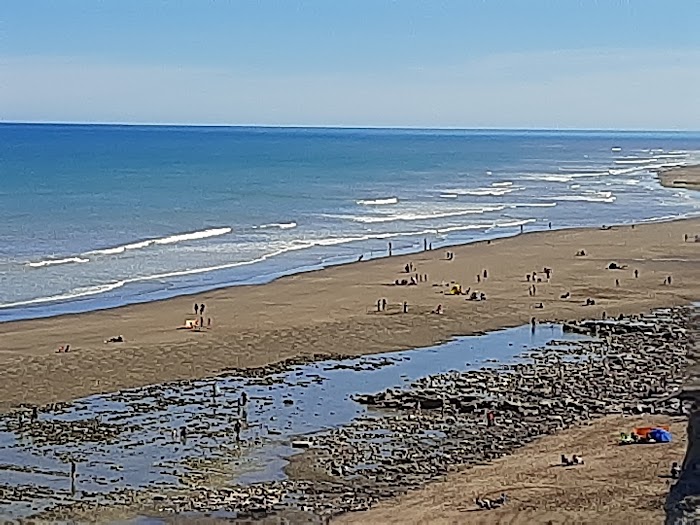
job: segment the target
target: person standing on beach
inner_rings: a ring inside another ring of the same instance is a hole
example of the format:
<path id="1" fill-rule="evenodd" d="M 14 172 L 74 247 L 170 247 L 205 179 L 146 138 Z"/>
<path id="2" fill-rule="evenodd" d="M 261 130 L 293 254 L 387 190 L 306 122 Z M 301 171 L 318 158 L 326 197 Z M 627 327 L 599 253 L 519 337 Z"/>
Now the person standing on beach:
<path id="1" fill-rule="evenodd" d="M 71 489 L 71 493 L 75 495 L 76 489 L 77 467 L 75 461 L 71 459 L 70 462 L 70 467 Z"/>
<path id="2" fill-rule="evenodd" d="M 392 255 L 392 244 L 390 241 L 388 244 L 388 256 L 391 257 Z"/>
<path id="3" fill-rule="evenodd" d="M 386 311 L 387 303 L 387 301 L 384 297 L 382 300 L 382 311 Z"/>
<path id="4" fill-rule="evenodd" d="M 424 238 L 423 249 L 425 251 L 427 251 L 427 240 L 428 239 Z"/>
<path id="5" fill-rule="evenodd" d="M 240 420 L 237 419 L 234 424 L 234 431 L 236 435 L 236 441 L 240 443 L 241 437 L 240 439 L 241 428 L 241 424 Z"/>
<path id="6" fill-rule="evenodd" d="M 203 302 L 200 306 L 200 315 L 203 315 L 205 310 L 205 305 Z"/>
<path id="7" fill-rule="evenodd" d="M 408 305 L 406 301 L 404 301 L 403 304 L 403 313 L 407 313 L 408 311 Z"/>
<path id="8" fill-rule="evenodd" d="M 199 306 L 196 302 L 194 305 L 194 312 L 196 316 L 199 312 Z"/>

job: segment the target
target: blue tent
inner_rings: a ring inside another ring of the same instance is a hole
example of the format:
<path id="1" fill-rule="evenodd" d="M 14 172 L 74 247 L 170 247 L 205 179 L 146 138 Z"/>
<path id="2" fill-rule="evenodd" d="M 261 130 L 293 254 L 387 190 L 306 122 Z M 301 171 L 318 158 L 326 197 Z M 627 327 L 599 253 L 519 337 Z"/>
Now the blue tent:
<path id="1" fill-rule="evenodd" d="M 655 428 L 648 433 L 648 436 L 657 442 L 664 443 L 671 442 L 672 438 L 671 433 L 664 429 L 660 428 Z"/>

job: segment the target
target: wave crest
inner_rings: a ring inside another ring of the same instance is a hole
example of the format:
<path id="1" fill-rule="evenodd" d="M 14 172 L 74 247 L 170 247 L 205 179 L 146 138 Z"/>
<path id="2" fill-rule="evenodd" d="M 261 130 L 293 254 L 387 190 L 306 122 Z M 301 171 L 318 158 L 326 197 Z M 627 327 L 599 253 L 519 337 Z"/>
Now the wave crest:
<path id="1" fill-rule="evenodd" d="M 177 234 L 161 238 L 151 239 L 144 240 L 115 247 L 93 250 L 85 253 L 85 255 L 114 255 L 123 253 L 129 250 L 134 250 L 146 248 L 153 245 L 165 245 L 172 244 L 184 241 L 203 239 L 216 236 L 224 235 L 232 232 L 232 228 L 228 227 L 224 227 L 185 233 Z"/>
<path id="2" fill-rule="evenodd" d="M 273 228 L 282 229 L 291 229 L 297 227 L 297 223 L 293 221 L 286 223 L 274 223 L 264 224 L 253 228 L 257 229 L 275 229 Z"/>
<path id="3" fill-rule="evenodd" d="M 25 265 L 34 268 L 58 265 L 74 263 L 85 263 L 90 261 L 86 258 L 76 257 L 67 257 L 69 258 L 57 259 L 47 259 L 34 262 L 29 262 Z"/>
<path id="4" fill-rule="evenodd" d="M 368 206 L 381 205 L 390 205 L 397 204 L 400 200 L 396 197 L 387 197 L 389 198 L 369 199 L 365 199 L 357 200 L 355 204 Z"/>

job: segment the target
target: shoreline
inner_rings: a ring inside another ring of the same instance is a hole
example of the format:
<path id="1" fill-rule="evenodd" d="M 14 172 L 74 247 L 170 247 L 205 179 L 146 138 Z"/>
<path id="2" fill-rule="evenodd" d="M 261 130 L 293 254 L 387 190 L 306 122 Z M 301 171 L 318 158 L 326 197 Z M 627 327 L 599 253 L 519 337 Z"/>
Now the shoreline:
<path id="1" fill-rule="evenodd" d="M 345 264 L 283 277 L 265 284 L 237 286 L 187 296 L 93 312 L 2 323 L 0 329 L 4 349 L 0 351 L 0 412 L 22 403 L 43 404 L 149 384 L 208 377 L 236 369 L 265 366 L 296 357 L 307 359 L 316 354 L 353 356 L 434 345 L 457 336 L 526 324 L 535 316 L 538 320 L 561 320 L 647 311 L 657 307 L 684 305 L 700 299 L 700 245 L 684 241 L 684 235 L 700 231 L 700 218 L 596 229 L 583 228 L 534 232 L 447 248 L 455 254 L 454 260 L 446 260 L 443 249 Z M 200 332 L 177 330 L 192 313 L 192 302 L 205 303 L 214 323 L 211 329 Z M 486 294 L 487 301 L 466 301 L 464 296 L 444 296 L 451 280 Z M 420 274 L 428 273 L 430 279 L 415 286 L 392 286 L 393 281 L 408 276 L 401 270 L 410 260 Z M 531 284 L 524 277 L 532 271 L 541 272 L 544 265 L 554 269 L 553 278 L 536 284 L 538 291 L 534 297 L 528 295 Z M 384 296 L 390 304 L 386 312 L 376 313 L 376 301 Z M 104 344 L 105 338 L 124 334 L 125 343 Z M 610 260 L 629 267 L 625 270 L 605 270 Z M 73 352 L 56 355 L 55 348 L 70 343 Z M 488 268 L 489 277 L 477 284 L 475 276 Z M 401 314 L 401 302 L 408 301 L 408 314 Z M 429 313 L 442 303 L 443 315 Z M 668 274 L 673 276 L 673 285 L 662 284 Z M 587 257 L 575 257 L 578 249 L 586 249 Z M 596 300 L 595 306 L 584 306 L 587 297 Z M 641 271 L 638 280 L 632 276 L 632 268 Z M 542 301 L 544 309 L 535 308 Z"/>
<path id="2" fill-rule="evenodd" d="M 491 524 L 510 516 L 523 518 L 529 514 L 559 523 L 564 514 L 574 520 L 608 519 L 632 512 L 640 523 L 652 514 L 660 519 L 670 463 L 682 455 L 684 408 L 669 396 L 682 382 L 689 336 L 686 331 L 690 308 L 657 311 L 641 318 L 625 318 L 616 323 L 591 319 L 578 328 L 590 337 L 551 345 L 542 342 L 521 352 L 515 361 L 459 371 L 452 370 L 426 376 L 407 384 L 356 397 L 355 401 L 382 409 L 375 417 L 357 418 L 347 425 L 302 435 L 307 449 L 289 459 L 285 480 L 267 479 L 252 485 L 231 480 L 230 471 L 240 464 L 238 455 L 215 456 L 203 461 L 182 461 L 195 469 L 178 471 L 179 486 L 126 487 L 113 493 L 110 504 L 96 504 L 93 495 L 47 509 L 34 517 L 51 521 L 97 518 L 101 521 L 174 513 L 187 524 L 213 512 L 236 512 L 239 519 L 259 519 L 298 514 L 296 523 L 372 523 L 457 523 L 469 516 L 463 512 L 479 512 L 473 498 L 494 498 L 506 491 L 508 504 L 473 516 Z M 675 438 L 672 444 L 618 447 L 620 432 L 650 425 L 670 425 Z M 220 416 L 237 411 L 235 404 L 223 402 L 218 411 L 201 410 L 201 424 L 189 426 L 188 436 L 198 448 L 200 440 L 216 434 L 225 441 L 234 439 L 230 428 L 221 433 L 210 426 L 225 425 Z M 62 413 L 60 408 L 18 432 L 51 435 L 53 413 Z M 47 497 L 27 484 L 17 489 L 17 496 L 27 499 Z M 154 407 L 139 398 L 126 397 L 127 406 L 151 413 Z M 585 457 L 585 465 L 558 464 L 560 456 L 575 454 Z M 265 396 L 252 398 L 251 413 L 265 411 Z M 495 410 L 495 424 L 485 422 L 486 410 Z M 191 391 L 180 391 L 180 399 L 192 402 Z M 89 411 L 73 425 L 91 421 Z M 180 406 L 177 396 L 162 401 Z M 648 354 L 639 354 L 642 348 L 660 349 Z M 605 496 L 601 500 L 600 483 L 606 482 Z M 139 446 L 148 446 L 148 438 L 140 436 Z M 645 480 L 630 487 L 629 479 Z M 152 389 L 144 395 L 159 397 Z M 111 424 L 107 412 L 103 424 Z M 128 420 L 117 423 L 130 428 Z"/>
<path id="3" fill-rule="evenodd" d="M 657 176 L 662 186 L 670 188 L 678 188 L 694 190 L 700 190 L 700 165 L 694 165 L 657 171 Z"/>

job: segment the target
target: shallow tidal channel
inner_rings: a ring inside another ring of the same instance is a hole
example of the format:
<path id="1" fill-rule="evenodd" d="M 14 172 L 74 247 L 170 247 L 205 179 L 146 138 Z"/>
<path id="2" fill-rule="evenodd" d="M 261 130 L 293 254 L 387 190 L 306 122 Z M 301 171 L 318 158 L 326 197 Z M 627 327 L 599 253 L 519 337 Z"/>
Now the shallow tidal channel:
<path id="1" fill-rule="evenodd" d="M 227 484 L 245 484 L 283 479 L 287 458 L 296 452 L 291 443 L 313 434 L 349 423 L 359 417 L 370 417 L 377 413 L 354 401 L 353 396 L 400 387 L 421 378 L 450 371 L 461 371 L 516 362 L 524 352 L 553 343 L 580 340 L 583 336 L 563 332 L 560 325 L 539 325 L 534 332 L 527 326 L 459 338 L 438 346 L 341 360 L 328 360 L 291 367 L 284 372 L 255 377 L 230 375 L 202 380 L 157 385 L 93 396 L 38 413 L 38 422 L 31 423 L 29 411 L 10 413 L 0 418 L 0 487 L 17 487 L 13 499 L 0 499 L 0 518 L 25 518 L 51 505 L 87 498 L 102 501 L 120 489 L 147 489 L 155 491 L 196 485 L 219 462 L 218 480 Z M 76 462 L 75 491 L 71 488 L 70 461 Z M 236 437 L 235 421 L 243 422 L 239 442 Z M 248 399 L 242 407 L 240 401 L 244 391 Z M 185 427 L 186 437 L 180 435 Z"/>

